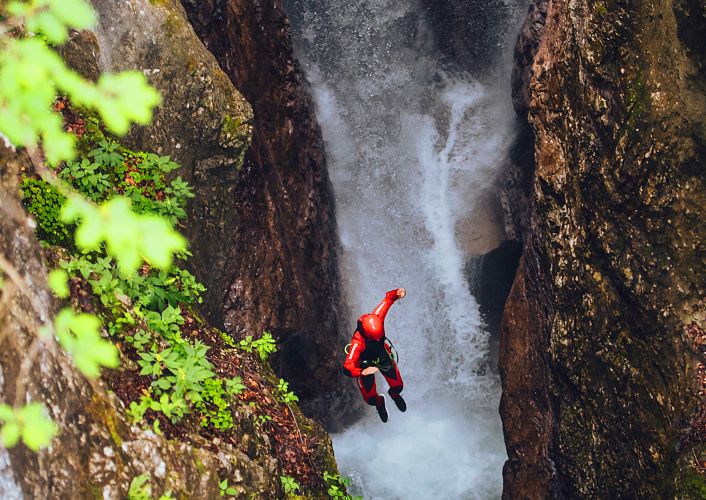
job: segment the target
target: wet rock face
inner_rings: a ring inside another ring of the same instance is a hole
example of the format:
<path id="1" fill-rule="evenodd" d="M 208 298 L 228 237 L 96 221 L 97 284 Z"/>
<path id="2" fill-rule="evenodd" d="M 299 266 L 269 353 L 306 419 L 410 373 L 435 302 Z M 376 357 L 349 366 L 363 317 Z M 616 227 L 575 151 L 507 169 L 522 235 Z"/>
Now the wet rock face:
<path id="1" fill-rule="evenodd" d="M 289 24 L 280 1 L 266 2 L 248 0 L 204 1 L 182 0 L 190 19 L 198 34 L 236 86 L 252 104 L 255 116 L 252 143 L 232 197 L 230 216 L 234 222 L 226 268 L 227 284 L 223 298 L 223 318 L 226 329 L 238 337 L 270 330 L 280 339 L 281 350 L 274 362 L 275 369 L 288 380 L 301 399 L 304 411 L 333 425 L 332 418 L 344 414 L 345 410 L 335 408 L 332 395 L 337 392 L 336 400 L 349 391 L 341 389 L 340 366 L 344 341 L 338 334 L 340 294 L 336 247 L 337 241 L 332 190 L 326 169 L 322 138 L 305 85 L 292 51 Z"/>
<path id="2" fill-rule="evenodd" d="M 532 62 L 537 51 L 544 29 L 549 0 L 534 0 L 530 2 L 527 16 L 522 25 L 516 44 L 514 54 L 514 62 L 511 81 L 513 105 L 517 113 L 521 116 L 526 116 L 529 104 L 529 87 L 531 75 Z"/>
<path id="3" fill-rule="evenodd" d="M 706 258 L 701 242 L 705 238 L 706 181 L 704 177 L 706 105 L 702 35 L 706 29 L 703 2 L 677 1 L 644 2 L 561 0 L 546 3 L 536 0 L 518 43 L 515 89 L 517 112 L 526 113 L 535 138 L 535 170 L 523 262 L 505 309 L 501 343 L 501 371 L 504 388 L 501 410 L 509 456 L 504 473 L 506 499 L 518 496 L 584 498 L 675 497 L 675 478 L 690 448 L 680 445 L 695 406 L 694 358 L 682 336 L 687 324 L 704 326 Z"/>
<path id="4" fill-rule="evenodd" d="M 471 286 L 471 292 L 477 301 L 481 314 L 490 334 L 490 366 L 494 368 L 497 364 L 500 327 L 505 302 L 508 296 L 515 276 L 522 250 L 522 245 L 516 241 L 503 241 L 498 247 L 485 254 L 473 257 L 467 262 L 466 270 Z"/>

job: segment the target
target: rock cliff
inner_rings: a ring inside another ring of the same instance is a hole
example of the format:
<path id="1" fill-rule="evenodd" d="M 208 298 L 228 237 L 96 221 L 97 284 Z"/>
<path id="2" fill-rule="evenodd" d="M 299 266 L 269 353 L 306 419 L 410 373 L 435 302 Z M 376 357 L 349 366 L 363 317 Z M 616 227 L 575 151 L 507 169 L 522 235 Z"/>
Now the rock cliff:
<path id="1" fill-rule="evenodd" d="M 236 86 L 252 104 L 255 115 L 252 142 L 231 203 L 235 230 L 231 237 L 232 245 L 228 252 L 222 314 L 226 329 L 239 338 L 254 330 L 270 329 L 280 340 L 284 349 L 275 366 L 303 399 L 303 410 L 334 427 L 351 407 L 345 397 L 353 386 L 340 378 L 341 347 L 348 340 L 340 337 L 340 291 L 336 253 L 337 241 L 332 190 L 326 168 L 322 138 L 306 86 L 292 51 L 289 23 L 279 0 L 272 2 L 230 0 L 225 2 L 181 0 L 196 31 Z"/>
<path id="2" fill-rule="evenodd" d="M 100 23 L 94 32 L 74 33 L 70 42 L 61 51 L 66 60 L 88 78 L 96 78 L 102 70 L 141 69 L 164 98 L 151 126 L 133 129 L 126 142 L 132 147 L 170 155 L 183 165 L 179 174 L 191 183 L 196 195 L 183 230 L 189 238 L 196 274 L 210 289 L 205 311 L 209 319 L 219 322 L 223 292 L 243 265 L 243 284 L 258 300 L 258 311 L 249 310 L 237 323 L 237 332 L 259 336 L 262 329 L 280 325 L 273 318 L 320 313 L 329 330 L 317 327 L 317 333 L 335 335 L 337 284 L 334 237 L 316 232 L 322 227 L 333 232 L 333 218 L 327 219 L 327 178 L 323 163 L 307 171 L 311 163 L 289 163 L 286 168 L 307 170 L 289 183 L 302 182 L 304 187 L 282 183 L 268 190 L 260 177 L 247 177 L 254 167 L 252 160 L 244 161 L 253 133 L 253 110 L 196 36 L 180 3 L 175 0 L 94 0 Z M 219 481 L 225 477 L 240 497 L 275 498 L 283 496 L 279 476 L 282 472 L 279 436 L 269 437 L 245 402 L 235 414 L 237 440 L 229 442 L 199 434 L 180 436 L 165 430 L 164 435 L 127 424 L 123 404 L 102 382 L 87 382 L 53 341 L 46 340 L 33 366 L 22 366 L 25 353 L 36 342 L 38 327 L 53 316 L 54 307 L 46 288 L 46 271 L 38 241 L 19 201 L 18 176 L 29 162 L 0 144 L 0 254 L 31 287 L 27 291 L 6 280 L 0 295 L 1 332 L 0 399 L 12 403 L 16 397 L 45 402 L 60 432 L 50 448 L 34 454 L 21 445 L 0 453 L 0 495 L 4 498 L 67 498 L 84 497 L 125 498 L 132 479 L 146 473 L 155 494 L 169 491 L 178 498 L 220 498 Z M 305 487 L 307 494 L 322 495 L 326 487 L 321 476 L 322 471 L 336 472 L 330 440 L 317 424 L 303 417 L 293 403 L 284 417 L 293 419 L 291 436 L 308 456 L 305 466 L 316 475 Z M 254 360 L 235 360 L 252 368 L 250 382 L 268 402 L 276 404 L 277 380 L 268 369 L 258 373 Z M 285 240 L 254 238 L 265 218 L 277 226 L 281 215 L 288 225 Z M 106 378 L 111 389 L 128 380 L 114 373 Z M 327 356 L 311 361 L 317 366 L 332 355 L 336 343 L 324 345 Z M 323 262 L 334 271 L 316 276 L 315 262 Z M 268 268 L 259 260 L 265 253 L 278 260 Z M 232 353 L 221 350 L 222 362 L 233 364 Z M 24 386 L 15 384 L 22 370 L 28 372 Z M 261 196 L 256 207 L 242 199 Z M 316 226 L 318 209 L 326 221 Z M 289 244 L 296 247 L 294 254 L 285 251 Z M 325 294 L 321 304 L 311 300 Z M 248 311 L 248 304 L 240 302 L 236 305 Z M 296 143 L 286 153 L 295 155 Z"/>
<path id="3" fill-rule="evenodd" d="M 534 0 L 518 41 L 513 93 L 517 112 L 526 117 L 534 135 L 535 172 L 531 185 L 524 253 L 503 317 L 500 362 L 503 390 L 501 409 L 509 458 L 504 469 L 504 498 L 688 498 L 697 488 L 687 462 L 703 453 L 703 424 L 698 422 L 697 363 L 704 360 L 697 348 L 704 328 L 706 261 L 703 247 L 706 206 L 705 149 L 706 81 L 704 70 L 705 5 L 698 1 L 638 1 Z"/>
<path id="4" fill-rule="evenodd" d="M 332 415 L 345 416 L 345 411 L 331 411 L 333 393 L 349 394 L 350 384 L 339 386 L 338 367 L 342 340 L 338 336 L 340 297 L 333 198 L 326 168 L 321 135 L 313 113 L 313 108 L 292 52 L 288 21 L 279 3 L 264 7 L 255 2 L 182 2 L 191 21 L 207 47 L 192 40 L 193 28 L 184 22 L 184 8 L 177 2 L 160 2 L 154 5 L 147 0 L 93 1 L 101 20 L 94 41 L 93 57 L 84 57 L 92 36 L 78 33 L 68 56 L 89 77 L 101 70 L 142 69 L 161 92 L 164 100 L 151 126 L 133 131 L 128 143 L 136 149 L 152 149 L 171 156 L 184 167 L 178 173 L 196 189 L 184 230 L 190 242 L 194 274 L 208 288 L 202 309 L 208 320 L 240 338 L 270 330 L 280 342 L 283 350 L 273 362 L 278 373 L 288 380 L 302 399 L 305 412 L 335 426 Z"/>

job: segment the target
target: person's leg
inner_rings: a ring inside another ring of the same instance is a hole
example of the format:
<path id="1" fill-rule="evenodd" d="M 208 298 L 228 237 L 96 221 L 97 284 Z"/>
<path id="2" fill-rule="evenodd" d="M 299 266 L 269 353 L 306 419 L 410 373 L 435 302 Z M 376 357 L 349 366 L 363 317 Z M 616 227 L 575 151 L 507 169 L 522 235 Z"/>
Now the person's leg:
<path id="1" fill-rule="evenodd" d="M 387 423 L 388 415 L 385 404 L 385 398 L 377 393 L 376 388 L 376 384 L 374 375 L 366 375 L 358 378 L 358 384 L 362 395 L 367 404 L 375 407 L 382 421 Z"/>
<path id="2" fill-rule="evenodd" d="M 378 394 L 376 388 L 376 384 L 374 375 L 365 375 L 358 378 L 358 384 L 363 398 L 369 405 L 374 406 L 376 405 L 378 398 Z"/>
<path id="3" fill-rule="evenodd" d="M 388 392 L 390 396 L 394 398 L 399 396 L 403 389 L 404 384 L 398 367 L 396 363 L 393 363 L 392 369 L 385 371 L 381 371 L 387 382 L 389 386 Z"/>
<path id="4" fill-rule="evenodd" d="M 393 363 L 393 366 L 390 370 L 382 372 L 389 386 L 388 394 L 391 396 L 398 409 L 403 412 L 407 409 L 406 403 L 401 395 L 404 385 L 399 369 L 396 363 Z"/>

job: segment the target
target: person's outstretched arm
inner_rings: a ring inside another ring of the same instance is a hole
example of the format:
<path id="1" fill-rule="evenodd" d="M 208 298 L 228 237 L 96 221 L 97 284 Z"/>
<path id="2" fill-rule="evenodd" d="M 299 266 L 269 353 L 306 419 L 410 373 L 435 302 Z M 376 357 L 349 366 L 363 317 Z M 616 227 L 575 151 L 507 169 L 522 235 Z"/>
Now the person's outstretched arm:
<path id="1" fill-rule="evenodd" d="M 397 300 L 404 297 L 406 294 L 405 288 L 399 288 L 387 292 L 385 298 L 380 303 L 374 310 L 372 314 L 374 314 L 384 320 L 387 313 L 392 304 Z"/>

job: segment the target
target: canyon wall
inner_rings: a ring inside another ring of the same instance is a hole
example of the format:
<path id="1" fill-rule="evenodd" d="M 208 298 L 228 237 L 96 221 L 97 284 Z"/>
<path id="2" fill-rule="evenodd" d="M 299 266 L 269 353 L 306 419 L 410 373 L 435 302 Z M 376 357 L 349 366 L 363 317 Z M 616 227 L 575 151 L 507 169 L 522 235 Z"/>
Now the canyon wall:
<path id="1" fill-rule="evenodd" d="M 697 387 L 698 337 L 706 324 L 705 307 L 706 257 L 704 249 L 706 201 L 705 161 L 706 76 L 704 70 L 706 20 L 703 1 L 642 1 L 534 0 L 516 48 L 513 96 L 517 112 L 526 117 L 533 134 L 535 168 L 526 206 L 528 220 L 523 256 L 504 314 L 499 362 L 504 388 L 501 409 L 509 457 L 504 469 L 504 498 L 659 498 L 688 497 L 688 461 L 703 452 L 703 428 L 699 434 Z"/>
<path id="2" fill-rule="evenodd" d="M 171 156 L 183 166 L 177 173 L 192 184 L 195 193 L 183 231 L 188 236 L 196 275 L 210 288 L 203 312 L 215 324 L 222 320 L 223 290 L 231 298 L 228 322 L 237 333 L 257 336 L 267 327 L 286 341 L 286 333 L 306 331 L 318 340 L 299 344 L 306 354 L 294 358 L 294 368 L 308 373 L 309 393 L 292 384 L 304 401 L 311 403 L 333 374 L 321 368 L 339 353 L 335 339 L 338 301 L 334 222 L 328 182 L 319 141 L 309 145 L 293 141 L 282 155 L 292 161 L 279 164 L 275 180 L 267 178 L 248 151 L 254 131 L 252 109 L 195 34 L 180 3 L 174 0 L 155 2 L 148 0 L 93 0 L 100 21 L 94 32 L 73 33 L 70 42 L 59 50 L 72 67 L 93 80 L 103 71 L 141 70 L 163 96 L 151 126 L 133 128 L 125 142 L 133 148 Z M 30 287 L 24 290 L 6 276 L 0 294 L 1 353 L 0 358 L 0 393 L 4 402 L 42 401 L 60 430 L 51 447 L 35 454 L 22 445 L 0 452 L 0 497 L 5 498 L 92 497 L 125 498 L 132 479 L 146 473 L 155 493 L 169 491 L 177 497 L 221 498 L 219 482 L 227 477 L 239 497 L 276 498 L 284 495 L 279 477 L 283 470 L 273 442 L 244 403 L 234 417 L 237 440 L 206 439 L 197 433 L 174 439 L 128 424 L 123 405 L 100 381 L 87 381 L 52 339 L 45 340 L 31 366 L 22 360 L 37 342 L 38 327 L 51 319 L 55 306 L 46 287 L 46 268 L 33 226 L 20 206 L 18 182 L 20 173 L 28 169 L 28 159 L 0 145 L 0 254 Z M 304 487 L 320 496 L 327 487 L 320 476 L 324 470 L 337 473 L 330 440 L 317 424 L 302 417 L 293 403 L 288 410 L 297 422 L 297 438 L 305 454 L 322 453 L 307 463 L 318 478 Z M 279 100 L 268 111 L 288 118 L 292 104 Z M 250 297 L 239 300 L 229 287 L 235 279 Z M 269 370 L 263 370 L 267 385 L 259 389 L 278 395 Z M 307 116 L 297 115 L 316 140 L 318 131 Z M 283 366 L 296 341 L 283 344 Z M 275 131 L 258 129 L 260 144 Z M 290 120 L 283 134 L 298 130 L 298 122 Z"/>
<path id="3" fill-rule="evenodd" d="M 280 1 L 268 2 L 233 0 L 223 2 L 182 0 L 194 28 L 226 73 L 254 107 L 253 140 L 230 203 L 233 226 L 226 262 L 223 294 L 213 300 L 221 300 L 224 327 L 238 338 L 256 331 L 269 330 L 280 340 L 281 352 L 274 361 L 275 369 L 288 380 L 301 399 L 304 411 L 335 427 L 355 408 L 349 404 L 353 384 L 339 376 L 343 347 L 347 341 L 339 332 L 341 321 L 336 227 L 332 189 L 326 168 L 322 137 L 306 85 L 292 51 L 290 27 Z"/>
<path id="4" fill-rule="evenodd" d="M 150 127 L 135 129 L 129 139 L 135 149 L 148 148 L 171 156 L 183 166 L 178 173 L 194 187 L 196 197 L 190 202 L 184 230 L 194 257 L 189 261 L 195 275 L 208 289 L 201 309 L 212 325 L 223 326 L 238 339 L 250 335 L 258 338 L 265 329 L 273 333 L 281 348 L 271 363 L 300 397 L 305 412 L 333 426 L 350 415 L 355 407 L 347 403 L 353 386 L 338 376 L 344 341 L 339 335 L 340 299 L 334 202 L 326 167 L 322 140 L 305 84 L 292 53 L 288 22 L 278 1 L 265 7 L 255 2 L 164 2 L 150 7 L 147 0 L 93 1 L 101 16 L 95 46 L 100 68 L 90 68 L 91 57 L 75 57 L 78 67 L 89 76 L 100 70 L 141 69 L 162 93 L 163 101 Z M 185 10 L 206 46 L 191 41 L 194 31 L 184 20 Z M 87 47 L 84 40 L 76 46 Z"/>

